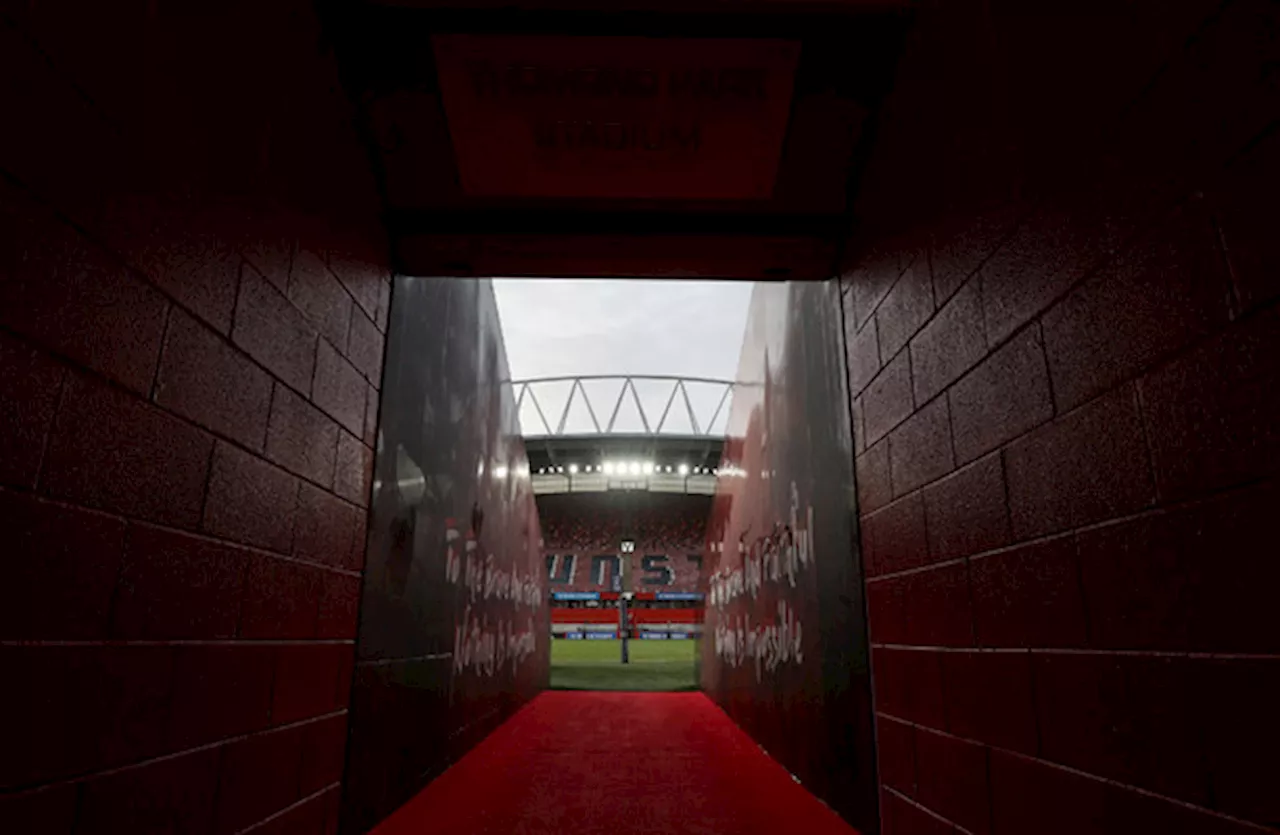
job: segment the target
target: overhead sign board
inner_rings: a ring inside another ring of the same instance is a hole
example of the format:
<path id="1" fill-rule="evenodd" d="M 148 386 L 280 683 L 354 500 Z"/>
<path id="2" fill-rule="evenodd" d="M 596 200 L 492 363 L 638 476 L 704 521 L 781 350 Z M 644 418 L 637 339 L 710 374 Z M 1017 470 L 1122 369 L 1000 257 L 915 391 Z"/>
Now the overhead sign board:
<path id="1" fill-rule="evenodd" d="M 435 35 L 432 40 L 442 95 L 462 188 L 471 196 L 643 200 L 764 200 L 772 195 L 787 127 L 800 44 L 789 40 L 497 35 Z"/>

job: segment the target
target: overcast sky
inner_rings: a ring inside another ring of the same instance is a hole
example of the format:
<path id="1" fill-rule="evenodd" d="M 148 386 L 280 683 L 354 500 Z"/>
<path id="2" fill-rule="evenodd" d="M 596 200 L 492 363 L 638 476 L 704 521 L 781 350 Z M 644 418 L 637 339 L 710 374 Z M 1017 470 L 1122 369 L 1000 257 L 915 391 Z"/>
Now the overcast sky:
<path id="1" fill-rule="evenodd" d="M 494 279 L 506 350 L 513 379 L 582 374 L 651 374 L 732 379 L 736 372 L 752 287 L 750 282 L 648 281 L 630 280 Z"/>
<path id="2" fill-rule="evenodd" d="M 512 379 L 582 375 L 666 375 L 731 380 L 735 377 L 752 289 L 749 282 L 724 282 L 612 280 L 493 279 Z M 592 421 L 580 397 L 571 402 L 571 384 L 550 383 L 537 385 L 534 396 L 551 424 L 543 424 L 531 400 L 523 400 L 519 418 L 526 434 L 545 434 L 565 415 L 565 432 L 592 432 Z M 601 422 L 608 421 L 617 402 L 615 431 L 640 432 L 644 424 L 630 397 L 620 400 L 622 381 L 587 381 L 583 387 Z M 722 431 L 729 415 L 723 387 L 690 384 L 685 389 L 699 427 Z M 672 383 L 636 381 L 635 392 L 651 425 L 657 425 L 672 394 Z M 686 411 L 678 406 L 668 412 L 663 431 L 681 433 L 693 431 Z"/>

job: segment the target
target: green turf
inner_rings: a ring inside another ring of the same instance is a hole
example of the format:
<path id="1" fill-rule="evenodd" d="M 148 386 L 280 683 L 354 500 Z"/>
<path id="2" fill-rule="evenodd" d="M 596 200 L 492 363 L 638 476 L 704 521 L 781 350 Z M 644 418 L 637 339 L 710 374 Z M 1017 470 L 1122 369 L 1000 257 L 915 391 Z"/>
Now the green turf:
<path id="1" fill-rule="evenodd" d="M 630 664 L 620 663 L 621 640 L 574 640 L 552 639 L 550 685 L 554 689 L 587 690 L 680 691 L 697 689 L 693 664 L 696 642 L 687 640 L 630 640 L 629 645 Z"/>

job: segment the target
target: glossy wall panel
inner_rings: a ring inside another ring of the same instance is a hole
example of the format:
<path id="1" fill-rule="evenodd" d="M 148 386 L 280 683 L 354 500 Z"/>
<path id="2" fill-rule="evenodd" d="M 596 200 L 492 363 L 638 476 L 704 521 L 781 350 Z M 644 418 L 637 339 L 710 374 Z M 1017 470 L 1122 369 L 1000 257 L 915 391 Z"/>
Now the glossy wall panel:
<path id="1" fill-rule="evenodd" d="M 549 643 L 546 574 L 540 551 L 539 527 L 492 288 L 488 281 L 399 278 L 394 287 L 377 449 L 366 580 L 361 606 L 344 802 L 344 832 L 365 832 L 415 793 L 546 685 Z"/>
<path id="2" fill-rule="evenodd" d="M 852 454 L 839 299 L 834 283 L 758 284 L 754 293 L 732 406 L 720 482 L 708 535 L 707 574 L 708 601 L 700 670 L 703 688 L 776 759 L 863 832 L 876 831 L 876 796 L 867 639 L 854 522 Z"/>

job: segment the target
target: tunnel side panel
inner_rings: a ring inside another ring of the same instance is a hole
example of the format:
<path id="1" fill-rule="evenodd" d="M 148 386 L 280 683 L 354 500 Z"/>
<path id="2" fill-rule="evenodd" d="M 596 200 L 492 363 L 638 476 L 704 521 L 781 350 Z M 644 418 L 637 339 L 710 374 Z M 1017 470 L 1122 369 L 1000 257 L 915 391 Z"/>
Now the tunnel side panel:
<path id="1" fill-rule="evenodd" d="M 396 280 L 391 310 L 385 392 L 382 400 L 366 580 L 361 608 L 344 807 L 344 829 L 363 832 L 397 808 L 546 685 L 550 634 L 545 563 L 540 553 L 541 536 L 492 287 L 488 281 L 400 278 Z"/>
<path id="2" fill-rule="evenodd" d="M 752 301 L 709 532 L 706 571 L 707 609 L 700 656 L 700 678 L 705 691 L 806 786 L 863 831 L 875 831 L 876 801 L 868 655 L 854 524 L 852 449 L 837 286 L 832 282 L 757 285 Z"/>

